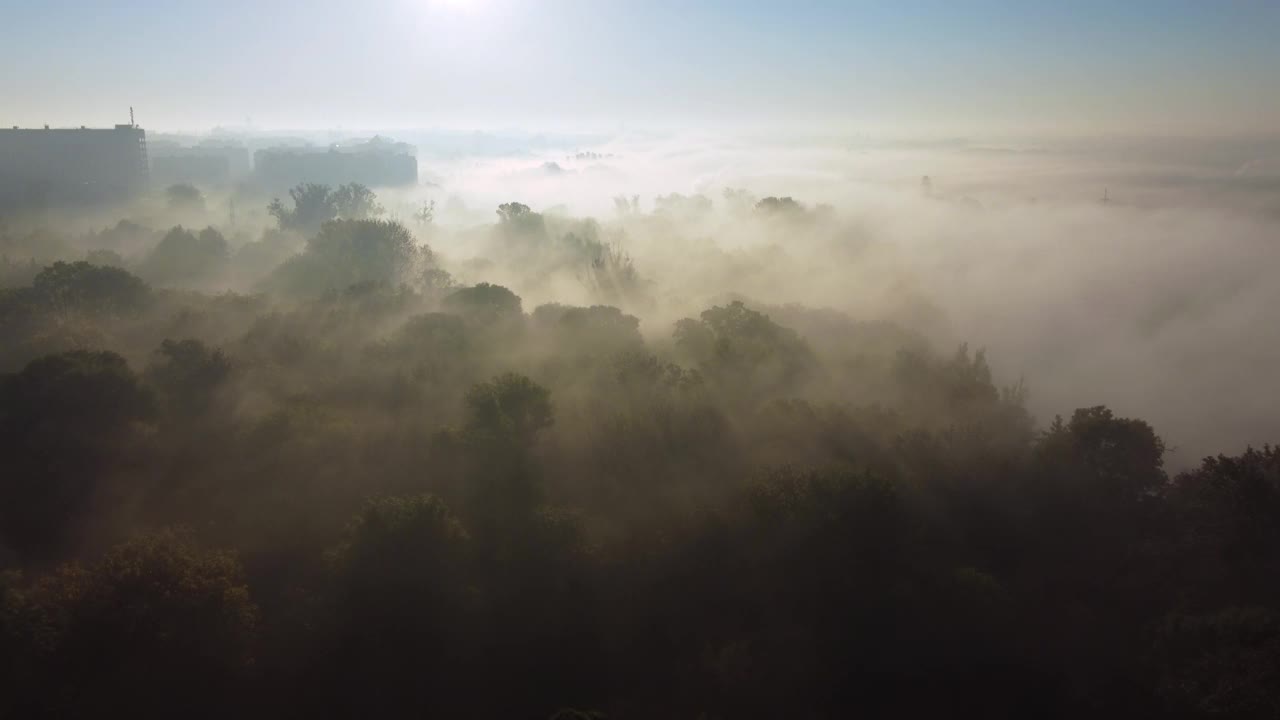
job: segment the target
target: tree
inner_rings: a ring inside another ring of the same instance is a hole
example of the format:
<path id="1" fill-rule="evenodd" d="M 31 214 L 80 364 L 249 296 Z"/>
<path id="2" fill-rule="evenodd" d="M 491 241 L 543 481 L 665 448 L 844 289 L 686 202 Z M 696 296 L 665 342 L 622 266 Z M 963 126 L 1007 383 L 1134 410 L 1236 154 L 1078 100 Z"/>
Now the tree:
<path id="1" fill-rule="evenodd" d="M 257 283 L 262 281 L 283 263 L 305 248 L 305 241 L 295 233 L 277 228 L 266 228 L 258 240 L 245 243 L 239 247 L 233 255 L 231 265 L 235 277 L 242 282 Z"/>
<path id="2" fill-rule="evenodd" d="M 816 371 L 817 361 L 807 343 L 794 331 L 775 323 L 766 315 L 749 309 L 739 300 L 728 305 L 713 307 L 701 313 L 701 320 L 683 319 L 677 323 L 674 334 L 677 348 L 700 367 L 710 377 L 739 392 L 789 393 Z"/>
<path id="3" fill-rule="evenodd" d="M 168 205 L 171 210 L 182 212 L 203 212 L 205 208 L 205 199 L 200 190 L 191 184 L 183 183 L 169 186 L 165 192 Z"/>
<path id="4" fill-rule="evenodd" d="M 472 387 L 465 396 L 469 417 L 467 428 L 471 432 L 523 448 L 532 444 L 540 432 L 553 424 L 554 419 L 548 390 L 522 375 L 508 373 Z"/>
<path id="5" fill-rule="evenodd" d="M 1169 548 L 1170 558 L 1192 582 L 1185 582 L 1180 589 L 1183 596 L 1199 605 L 1211 607 L 1221 602 L 1244 605 L 1274 605 L 1280 602 L 1280 578 L 1275 571 L 1280 555 L 1280 447 L 1266 446 L 1260 449 L 1249 447 L 1241 455 L 1233 457 L 1221 455 L 1204 459 L 1199 467 L 1179 474 L 1162 493 L 1172 510 L 1170 522 L 1176 533 Z"/>
<path id="6" fill-rule="evenodd" d="M 220 232 L 210 226 L 196 234 L 177 225 L 169 231 L 160 242 L 143 261 L 141 271 L 152 282 L 186 287 L 207 284 L 220 278 L 228 266 L 230 259 L 229 245 Z"/>
<path id="7" fill-rule="evenodd" d="M 206 410 L 216 389 L 227 380 L 231 371 L 231 364 L 221 350 L 209 348 L 197 339 L 186 339 L 179 341 L 165 339 L 156 353 L 158 360 L 147 369 L 147 379 L 160 390 L 171 410 L 182 416 L 195 416 Z"/>
<path id="8" fill-rule="evenodd" d="M 1156 690 L 1175 717 L 1204 717 L 1259 718 L 1280 716 L 1280 620 L 1273 610 L 1260 607 L 1232 608 L 1208 615 L 1172 614 L 1159 626 L 1153 655 L 1159 674 Z"/>
<path id="9" fill-rule="evenodd" d="M 1003 443 L 1010 447 L 1027 448 L 1033 439 L 1032 420 L 1025 408 L 1027 389 L 1021 382 L 1011 387 L 999 388 L 994 384 L 984 349 L 971 353 L 967 344 L 961 344 L 950 358 L 940 357 L 925 346 L 904 346 L 895 353 L 890 372 L 897 403 L 913 420 L 927 427 L 959 429 L 982 432 L 991 440 Z"/>
<path id="10" fill-rule="evenodd" d="M 624 218 L 635 216 L 640 214 L 640 210 L 639 195 L 634 195 L 629 198 L 624 195 L 618 195 L 613 198 L 615 210 L 619 216 Z"/>
<path id="11" fill-rule="evenodd" d="M 589 355 L 613 355 L 618 353 L 639 351 L 644 345 L 639 330 L 640 320 L 612 306 L 573 307 L 553 303 L 540 306 L 534 310 L 531 319 L 534 327 L 545 333 L 559 351 Z"/>
<path id="12" fill-rule="evenodd" d="M 467 532 L 445 504 L 430 494 L 404 498 L 392 497 L 375 499 L 368 502 L 347 528 L 343 542 L 333 553 L 332 560 L 345 601 L 369 602 L 395 595 L 411 595 L 419 602 L 429 595 L 443 599 L 451 594 L 455 603 L 465 598 L 466 581 L 459 575 L 465 568 Z"/>
<path id="13" fill-rule="evenodd" d="M 151 290 L 145 282 L 121 268 L 96 266 L 83 261 L 73 263 L 57 262 L 41 271 L 32 282 L 32 298 L 44 308 L 58 312 L 78 312 L 98 316 L 123 315 L 141 310 L 151 299 Z"/>
<path id="14" fill-rule="evenodd" d="M 763 214 L 776 215 L 789 215 L 794 216 L 802 214 L 805 210 L 804 206 L 790 197 L 784 197 L 780 198 L 771 196 L 761 200 L 755 205 L 755 209 Z"/>
<path id="15" fill-rule="evenodd" d="M 381 215 L 386 211 L 377 201 L 377 195 L 367 187 L 358 183 L 350 183 L 339 187 L 333 194 L 333 199 L 337 212 L 337 216 L 349 220 L 357 220 L 370 219 Z"/>
<path id="16" fill-rule="evenodd" d="M 529 206 L 516 202 L 512 202 L 499 205 L 497 212 L 500 223 L 513 223 L 536 214 L 532 212 Z"/>
<path id="17" fill-rule="evenodd" d="M 1064 482 L 1092 496 L 1090 501 L 1114 508 L 1130 507 L 1149 498 L 1168 481 L 1163 469 L 1164 444 L 1148 423 L 1138 419 L 1118 418 L 1105 406 L 1076 409 L 1068 423 L 1058 417 L 1041 439 L 1037 451 L 1043 464 Z"/>
<path id="18" fill-rule="evenodd" d="M 117 465 L 128 460 L 138 439 L 136 424 L 153 416 L 153 399 L 120 356 L 107 352 L 72 351 L 31 361 L 20 373 L 0 378 L 0 456 L 7 458 L 8 466 L 0 478 L 0 540 L 31 560 L 57 556 L 74 541 L 77 521 Z"/>
<path id="19" fill-rule="evenodd" d="M 756 206 L 758 201 L 755 196 L 745 189 L 737 188 L 731 188 L 725 187 L 722 194 L 729 211 L 735 215 L 741 216 L 745 215 Z"/>
<path id="20" fill-rule="evenodd" d="M 86 252 L 85 261 L 93 265 L 104 267 L 111 267 L 124 268 L 126 263 L 123 257 L 115 251 L 107 249 L 97 249 Z"/>
<path id="21" fill-rule="evenodd" d="M 276 218 L 281 230 L 295 230 L 305 235 L 316 232 L 324 223 L 336 219 L 339 213 L 337 196 L 329 186 L 321 184 L 305 183 L 290 189 L 289 194 L 293 203 L 293 208 L 286 208 L 278 198 L 272 200 L 268 207 L 269 214 Z"/>
<path id="22" fill-rule="evenodd" d="M 266 282 L 285 292 L 296 295 L 315 295 L 364 283 L 395 285 L 405 284 L 418 285 L 432 289 L 449 282 L 447 274 L 439 269 L 429 248 L 417 245 L 409 231 L 397 222 L 380 220 L 333 220 L 325 223 L 317 234 L 308 241 L 305 250 L 279 267 Z"/>
<path id="23" fill-rule="evenodd" d="M 216 718 L 234 714 L 235 696 L 251 663 L 258 616 L 236 558 L 228 553 L 201 549 L 187 535 L 165 532 L 136 538 L 114 548 L 87 570 L 67 565 L 25 590 L 18 609 L 28 631 L 40 634 L 26 645 L 33 651 L 25 660 L 39 669 L 39 681 L 20 689 L 23 715 L 141 717 L 182 716 Z"/>
<path id="24" fill-rule="evenodd" d="M 336 681 L 324 694 L 337 704 L 339 715 L 426 715 L 472 700 L 460 684 L 470 679 L 468 647 L 475 641 L 472 613 L 477 601 L 469 566 L 470 537 L 445 504 L 430 495 L 379 498 L 368 502 L 347 528 L 343 542 L 330 554 L 334 599 L 331 650 L 317 660 Z"/>
<path id="25" fill-rule="evenodd" d="M 412 317 L 401 327 L 393 337 L 392 344 L 399 351 L 410 357 L 445 358 L 466 356 L 468 343 L 466 327 L 461 318 L 455 315 L 443 313 L 427 313 Z"/>
<path id="26" fill-rule="evenodd" d="M 509 244 L 514 243 L 539 245 L 547 240 L 547 231 L 545 219 L 542 214 L 532 211 L 529 206 L 516 202 L 500 204 L 497 210 L 499 221 L 497 230 L 500 237 Z"/>
<path id="27" fill-rule="evenodd" d="M 444 298 L 444 307 L 470 317 L 476 317 L 490 321 L 522 315 L 522 302 L 520 297 L 505 287 L 486 283 L 480 283 L 474 286 L 459 289 Z"/>
<path id="28" fill-rule="evenodd" d="M 150 242 L 154 235 L 154 231 L 127 219 L 121 219 L 116 225 L 93 234 L 90 237 L 91 246 L 127 254 L 134 252 L 137 248 Z"/>
<path id="29" fill-rule="evenodd" d="M 672 193 L 665 196 L 658 195 L 654 199 L 654 214 L 665 214 L 684 219 L 696 219 L 706 215 L 713 209 L 713 204 L 710 198 L 700 194 L 688 196 L 678 193 Z"/>
<path id="30" fill-rule="evenodd" d="M 1020 551 L 1042 568 L 1030 573 L 1040 607 L 1037 612 L 1056 624 L 1040 632 L 1047 649 L 1074 660 L 1080 683 L 1100 688 L 1118 673 L 1132 672 L 1146 637 L 1142 626 L 1151 619 L 1152 605 L 1161 601 L 1157 579 L 1161 571 L 1152 541 L 1166 514 L 1161 495 L 1168 482 L 1163 469 L 1164 444 L 1149 424 L 1139 419 L 1121 418 L 1104 406 L 1077 409 L 1066 423 L 1057 417 L 1033 449 L 1031 473 L 1022 495 L 1027 521 L 1035 530 L 1021 533 Z M 1091 607 L 1087 617 L 1077 614 L 1083 598 L 1104 597 L 1108 599 Z"/>
<path id="31" fill-rule="evenodd" d="M 582 224 L 581 233 L 570 232 L 562 236 L 556 244 L 556 249 L 561 257 L 556 259 L 573 269 L 580 280 L 595 297 L 610 303 L 639 300 L 644 284 L 629 255 L 616 244 L 601 241 L 598 236 L 600 230 L 593 220 Z"/>
<path id="32" fill-rule="evenodd" d="M 425 228 L 429 226 L 434 222 L 436 209 L 436 203 L 434 199 L 423 202 L 414 213 L 414 219 L 420 227 Z"/>
<path id="33" fill-rule="evenodd" d="M 523 375 L 508 373 L 471 387 L 465 394 L 466 421 L 459 438 L 470 468 L 462 494 L 464 498 L 462 507 L 468 520 L 487 539 L 501 526 L 524 522 L 542 502 L 543 490 L 533 453 L 538 436 L 554 423 L 549 391 Z"/>

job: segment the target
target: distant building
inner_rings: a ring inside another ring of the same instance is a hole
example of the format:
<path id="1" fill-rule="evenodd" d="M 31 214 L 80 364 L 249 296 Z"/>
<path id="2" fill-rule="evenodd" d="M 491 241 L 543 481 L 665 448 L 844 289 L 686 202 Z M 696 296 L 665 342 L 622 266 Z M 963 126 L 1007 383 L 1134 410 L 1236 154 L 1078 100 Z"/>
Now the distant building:
<path id="1" fill-rule="evenodd" d="M 232 176 L 229 159 L 223 156 L 209 155 L 170 155 L 151 158 L 151 178 L 158 187 L 165 187 L 177 184 L 189 184 L 205 187 L 229 185 Z"/>
<path id="2" fill-rule="evenodd" d="M 376 137 L 367 142 L 346 146 L 333 146 L 329 148 L 297 147 L 264 149 L 254 153 L 254 175 L 259 183 L 270 188 L 286 188 L 302 183 L 316 183 L 338 185 L 354 182 L 373 187 L 416 185 L 418 181 L 418 164 L 410 146 Z"/>
<path id="3" fill-rule="evenodd" d="M 134 125 L 117 125 L 111 129 L 19 129 L 0 129 L 0 212 L 88 206 L 131 201 L 149 189 L 149 169 L 145 131 Z"/>
<path id="4" fill-rule="evenodd" d="M 248 175 L 250 171 L 249 151 L 244 147 L 199 145 L 194 147 L 182 147 L 172 144 L 158 145 L 153 143 L 151 150 L 151 178 L 154 186 L 163 187 L 181 183 L 191 184 L 203 187 L 223 187 Z"/>

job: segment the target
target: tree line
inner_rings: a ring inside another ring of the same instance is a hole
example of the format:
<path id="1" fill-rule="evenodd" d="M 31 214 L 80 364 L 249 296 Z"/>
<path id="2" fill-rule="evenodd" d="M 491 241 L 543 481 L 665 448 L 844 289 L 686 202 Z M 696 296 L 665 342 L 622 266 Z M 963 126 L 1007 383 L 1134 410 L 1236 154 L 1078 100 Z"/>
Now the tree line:
<path id="1" fill-rule="evenodd" d="M 489 236 L 500 252 L 524 258 L 530 274 L 574 262 L 600 304 L 532 306 L 503 284 L 459 282 L 408 227 L 378 218 L 376 197 L 301 187 L 292 209 L 273 203 L 279 231 L 306 235 L 248 294 L 216 292 L 198 279 L 224 252 L 216 229 L 167 231 L 138 267 L 58 260 L 0 291 L 0 644 L 0 717 L 530 717 L 1277 717 L 1280 709 L 1280 449 L 1249 448 L 1171 473 L 1156 429 L 1098 405 L 1038 427 L 1026 409 L 1026 386 L 998 384 L 982 351 L 936 348 L 909 329 L 817 309 L 728 298 L 657 329 L 627 310 L 645 280 L 585 224 L 562 236 L 522 203 L 503 204 Z M 796 212 L 785 197 L 761 212 Z M 312 216 L 310 203 L 348 209 Z"/>

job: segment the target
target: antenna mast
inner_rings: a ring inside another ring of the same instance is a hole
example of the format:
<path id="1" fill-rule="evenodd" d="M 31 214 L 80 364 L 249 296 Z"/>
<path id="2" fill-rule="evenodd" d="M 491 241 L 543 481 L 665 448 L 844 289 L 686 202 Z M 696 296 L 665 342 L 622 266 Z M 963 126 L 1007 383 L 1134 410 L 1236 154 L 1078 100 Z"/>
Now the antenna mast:
<path id="1" fill-rule="evenodd" d="M 133 106 L 130 106 L 130 125 L 136 128 L 136 124 L 134 116 L 134 110 Z"/>

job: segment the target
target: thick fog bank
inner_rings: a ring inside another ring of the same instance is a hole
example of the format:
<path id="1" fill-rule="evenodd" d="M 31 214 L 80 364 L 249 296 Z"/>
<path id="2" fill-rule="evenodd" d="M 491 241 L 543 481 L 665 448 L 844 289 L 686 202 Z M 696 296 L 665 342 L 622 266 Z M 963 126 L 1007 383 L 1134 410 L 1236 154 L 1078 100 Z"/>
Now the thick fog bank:
<path id="1" fill-rule="evenodd" d="M 765 308 L 792 305 L 835 309 L 860 322 L 891 321 L 945 349 L 963 344 L 984 349 L 1000 383 L 1024 382 L 1039 426 L 1078 407 L 1102 404 L 1151 422 L 1168 442 L 1171 467 L 1280 438 L 1280 419 L 1269 405 L 1279 394 L 1280 327 L 1271 316 L 1280 301 L 1280 143 L 1272 139 L 887 142 L 864 139 L 779 140 L 630 133 L 615 137 L 425 136 L 419 151 L 422 182 L 410 189 L 378 189 L 368 208 L 402 224 L 457 283 L 498 282 L 520 295 L 528 311 L 544 303 L 615 305 L 641 319 L 640 331 L 650 342 L 669 343 L 674 322 L 734 298 Z M 159 189 L 135 206 L 78 213 L 41 212 L 5 221 L 5 284 L 20 287 L 45 263 L 61 259 L 120 265 L 161 287 L 273 295 L 272 273 L 302 250 L 319 224 L 287 226 L 267 202 L 285 194 L 244 183 L 237 187 L 195 188 L 192 198 Z M 504 226 L 496 208 L 513 202 L 532 213 L 534 224 Z M 190 238 L 165 235 L 174 224 L 191 228 Z M 293 262 L 293 288 L 308 274 Z"/>
<path id="2" fill-rule="evenodd" d="M 1280 145 L 1272 140 L 1128 140 L 994 143 L 742 142 L 708 138 L 627 138 L 584 151 L 477 159 L 435 169 L 443 220 L 461 226 L 484 220 L 491 207 L 514 197 L 551 213 L 596 215 L 604 220 L 603 232 L 631 254 L 641 274 L 652 282 L 656 306 L 645 317 L 647 332 L 664 333 L 667 321 L 718 295 L 735 293 L 767 303 L 793 302 L 840 309 L 859 319 L 893 318 L 944 344 L 964 342 L 986 348 L 999 377 L 1027 380 L 1031 407 L 1042 423 L 1075 407 L 1103 402 L 1150 421 L 1167 437 L 1175 467 L 1240 446 L 1273 441 L 1280 433 L 1280 421 L 1269 404 L 1280 392 L 1273 369 L 1280 358 L 1280 326 L 1268 319 L 1280 296 L 1274 277 L 1280 266 Z M 752 203 L 770 195 L 792 197 L 819 215 L 763 218 Z M 466 255 L 467 247 L 441 241 L 448 254 Z"/>

